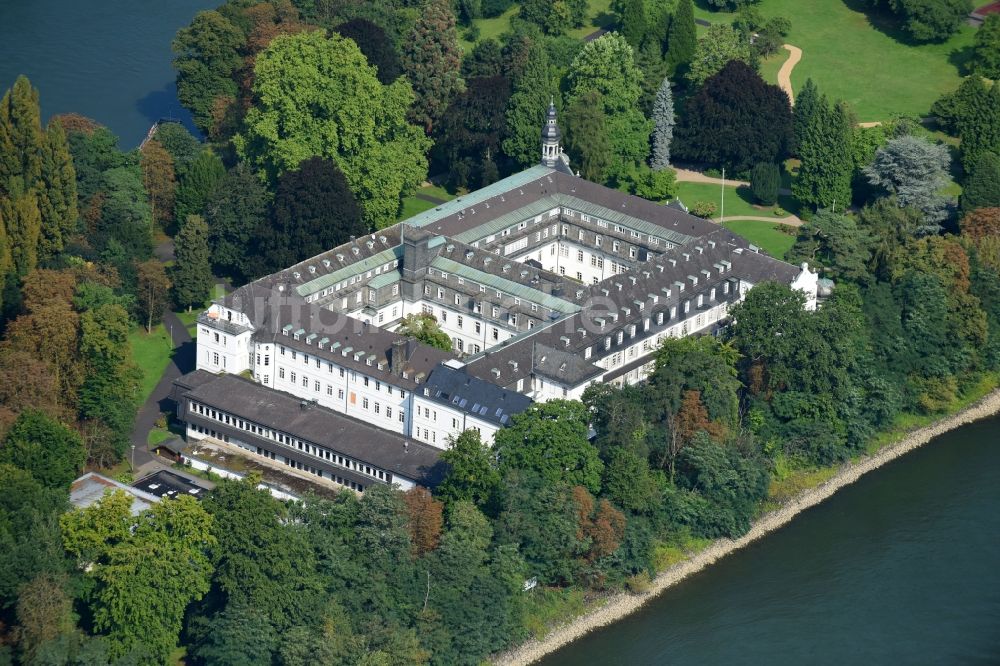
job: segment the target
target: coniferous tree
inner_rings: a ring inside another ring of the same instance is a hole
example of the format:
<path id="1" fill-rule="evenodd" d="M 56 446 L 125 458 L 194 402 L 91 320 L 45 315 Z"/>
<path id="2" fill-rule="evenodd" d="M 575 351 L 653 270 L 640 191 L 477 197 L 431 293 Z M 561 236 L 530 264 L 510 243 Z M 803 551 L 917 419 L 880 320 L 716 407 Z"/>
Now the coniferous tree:
<path id="1" fill-rule="evenodd" d="M 608 168 L 612 162 L 611 147 L 607 137 L 606 119 L 600 94 L 594 91 L 590 91 L 579 98 L 568 107 L 565 114 L 566 140 L 566 147 L 572 162 L 576 164 L 582 177 L 593 182 L 605 182 Z"/>
<path id="2" fill-rule="evenodd" d="M 1000 153 L 1000 86 L 995 84 L 984 94 L 976 97 L 965 116 L 958 123 L 961 140 L 961 157 L 963 166 L 967 172 L 971 172 L 981 155 L 986 152 Z"/>
<path id="3" fill-rule="evenodd" d="M 666 62 L 662 54 L 659 44 L 648 37 L 636 51 L 636 63 L 642 74 L 642 94 L 640 98 L 640 107 L 647 116 L 651 114 L 655 99 L 663 80 L 666 76 L 668 69 Z"/>
<path id="4" fill-rule="evenodd" d="M 772 206 L 777 200 L 781 181 L 780 170 L 777 164 L 767 162 L 763 162 L 755 165 L 751 173 L 751 189 L 754 195 L 762 205 Z"/>
<path id="5" fill-rule="evenodd" d="M 264 222 L 256 234 L 254 274 L 265 274 L 287 267 L 348 241 L 367 232 L 361 211 L 340 169 L 329 159 L 311 158 L 301 163 L 299 170 L 287 172 L 280 177 L 272 208 L 271 219 Z"/>
<path id="6" fill-rule="evenodd" d="M 76 176 L 66 135 L 58 119 L 53 119 L 46 130 L 42 164 L 42 186 L 39 192 L 39 205 L 42 216 L 42 235 L 40 249 L 41 257 L 51 258 L 63 249 L 66 238 L 74 232 L 78 216 L 77 203 Z"/>
<path id="7" fill-rule="evenodd" d="M 977 31 L 974 39 L 975 43 L 975 58 L 971 63 L 979 75 L 994 80 L 1000 79 L 1000 17 L 996 14 L 989 14 L 983 24 Z"/>
<path id="8" fill-rule="evenodd" d="M 793 193 L 800 202 L 819 208 L 837 207 L 842 211 L 851 201 L 851 179 L 853 167 L 850 151 L 853 127 L 848 114 L 842 104 L 831 105 L 823 95 L 818 99 L 810 123 L 804 130 L 799 152 L 802 162 L 798 176 L 793 183 Z"/>
<path id="9" fill-rule="evenodd" d="M 978 208 L 995 207 L 1000 207 L 1000 156 L 992 152 L 986 152 L 980 156 L 964 185 L 961 197 L 961 205 L 964 212 L 969 213 Z"/>
<path id="10" fill-rule="evenodd" d="M 654 124 L 652 154 L 650 164 L 652 168 L 657 170 L 669 168 L 670 160 L 670 151 L 675 123 L 675 119 L 671 84 L 668 78 L 664 78 L 657 93 L 652 112 L 652 119 Z"/>
<path id="11" fill-rule="evenodd" d="M 917 208 L 924 214 L 926 223 L 932 225 L 943 221 L 947 214 L 946 208 L 947 200 L 939 193 L 946 183 L 951 161 L 947 148 L 907 134 L 892 140 L 877 151 L 874 160 L 863 171 L 871 184 L 882 188 L 890 194 L 895 196 L 900 206 Z"/>
<path id="12" fill-rule="evenodd" d="M 175 216 L 178 224 L 183 225 L 190 215 L 202 215 L 207 200 L 225 175 L 225 168 L 220 158 L 209 149 L 203 149 L 186 170 L 176 190 L 175 203 Z"/>
<path id="13" fill-rule="evenodd" d="M 172 270 L 171 279 L 175 304 L 190 311 L 193 306 L 201 307 L 210 295 L 212 276 L 209 258 L 208 239 L 208 228 L 203 218 L 197 215 L 189 215 L 175 239 L 175 248 L 176 262 Z"/>
<path id="14" fill-rule="evenodd" d="M 39 241 L 41 236 L 41 214 L 39 210 L 37 194 L 34 190 L 23 191 L 19 182 L 15 180 L 15 189 L 11 191 L 8 197 L 0 197 L 0 216 L 6 228 L 12 266 L 17 275 L 23 276 L 34 270 L 38 262 Z"/>
<path id="15" fill-rule="evenodd" d="M 140 159 L 144 186 L 147 192 L 150 206 L 154 220 L 165 229 L 173 218 L 177 185 L 173 160 L 170 154 L 157 140 L 153 139 L 149 141 L 142 147 Z"/>
<path id="16" fill-rule="evenodd" d="M 645 0 L 624 0 L 624 7 L 620 18 L 621 30 L 622 35 L 631 46 L 637 51 L 644 41 L 647 31 L 647 19 L 645 11 Z"/>
<path id="17" fill-rule="evenodd" d="M 401 59 L 402 67 L 413 86 L 417 98 L 410 110 L 411 121 L 424 127 L 425 131 L 429 134 L 454 97 L 463 89 L 463 82 L 460 75 L 461 51 L 458 45 L 455 19 L 449 0 L 431 0 L 424 8 L 403 48 Z"/>
<path id="18" fill-rule="evenodd" d="M 795 97 L 795 102 L 793 106 L 793 137 L 791 149 L 793 155 L 800 156 L 799 149 L 817 111 L 819 102 L 819 92 L 812 79 L 808 78 Z"/>
<path id="19" fill-rule="evenodd" d="M 668 64 L 670 76 L 675 76 L 679 68 L 686 68 L 694 55 L 697 44 L 697 37 L 692 0 L 679 0 L 670 23 L 667 35 L 667 48 L 666 59 Z"/>
<path id="20" fill-rule="evenodd" d="M 334 29 L 342 36 L 351 39 L 356 43 L 371 65 L 376 67 L 378 80 L 384 85 L 388 85 L 397 79 L 402 72 L 398 54 L 392 42 L 381 27 L 371 21 L 361 18 L 355 18 L 339 25 Z"/>
<path id="21" fill-rule="evenodd" d="M 961 123 L 983 104 L 988 96 L 988 88 L 981 77 L 977 75 L 972 75 L 965 78 L 956 90 L 941 96 L 931 107 L 931 113 L 935 116 L 938 126 L 943 130 L 954 135 L 959 134 Z"/>
<path id="22" fill-rule="evenodd" d="M 507 135 L 502 144 L 505 154 L 523 168 L 538 163 L 541 153 L 540 145 L 542 128 L 544 124 L 549 103 L 555 93 L 547 51 L 542 44 L 536 43 L 531 46 L 529 55 L 522 75 L 516 80 L 506 111 Z"/>
<path id="23" fill-rule="evenodd" d="M 36 187 L 42 176 L 42 157 L 44 142 L 44 135 L 41 127 L 38 91 L 32 87 L 27 78 L 22 75 L 18 77 L 12 88 L 7 91 L 0 102 L 0 193 L 9 192 L 16 189 L 23 193 Z M 13 184 L 15 180 L 21 185 Z"/>

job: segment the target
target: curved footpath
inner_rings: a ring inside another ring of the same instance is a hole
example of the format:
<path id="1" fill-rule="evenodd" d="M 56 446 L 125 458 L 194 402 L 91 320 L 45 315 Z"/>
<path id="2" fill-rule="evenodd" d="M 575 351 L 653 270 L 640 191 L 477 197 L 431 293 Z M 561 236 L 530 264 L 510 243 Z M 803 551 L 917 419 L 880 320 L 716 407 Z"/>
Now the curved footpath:
<path id="1" fill-rule="evenodd" d="M 794 105 L 794 93 L 790 78 L 792 71 L 801 59 L 803 51 L 800 48 L 789 44 L 784 44 L 783 48 L 789 52 L 789 57 L 782 65 L 777 75 L 777 80 L 778 84 L 787 94 L 792 105 Z"/>
<path id="2" fill-rule="evenodd" d="M 749 532 L 737 540 L 719 539 L 704 550 L 664 571 L 656 577 L 649 591 L 636 595 L 621 593 L 609 597 L 604 605 L 577 618 L 552 632 L 541 641 L 530 641 L 511 651 L 498 656 L 492 662 L 498 666 L 519 666 L 529 664 L 596 629 L 617 621 L 637 610 L 666 589 L 724 557 L 790 522 L 798 513 L 818 504 L 842 488 L 858 480 L 861 476 L 949 431 L 1000 412 L 1000 388 L 965 410 L 908 434 L 902 440 L 856 462 L 845 465 L 837 475 L 817 487 L 804 491 L 777 510 L 764 515 L 756 521 Z"/>
<path id="3" fill-rule="evenodd" d="M 735 221 L 744 220 L 753 221 L 772 222 L 789 226 L 797 227 L 802 225 L 803 221 L 797 216 L 792 213 L 787 216 L 782 218 L 775 217 L 757 216 L 739 215 L 727 216 L 720 218 L 712 218 L 712 221 L 719 223 L 731 221 Z"/>

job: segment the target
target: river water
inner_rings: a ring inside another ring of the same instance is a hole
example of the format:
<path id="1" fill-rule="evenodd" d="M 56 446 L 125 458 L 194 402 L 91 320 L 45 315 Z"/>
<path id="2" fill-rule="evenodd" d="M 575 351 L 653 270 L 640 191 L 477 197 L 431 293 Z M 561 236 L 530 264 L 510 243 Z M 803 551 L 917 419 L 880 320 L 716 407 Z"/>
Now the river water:
<path id="1" fill-rule="evenodd" d="M 0 91 L 8 89 L 19 74 L 26 74 L 40 93 L 43 121 L 54 114 L 69 112 L 81 113 L 107 126 L 120 137 L 123 149 L 137 146 L 152 123 L 163 117 L 179 118 L 192 128 L 189 115 L 177 101 L 170 44 L 177 30 L 190 22 L 196 12 L 216 6 L 222 0 L 0 0 Z"/>
<path id="2" fill-rule="evenodd" d="M 867 475 L 822 504 L 799 515 L 792 523 L 663 593 L 640 612 L 575 642 L 541 662 L 546 666 L 593 664 L 1000 664 L 1000 419 L 991 419 L 955 430 Z"/>

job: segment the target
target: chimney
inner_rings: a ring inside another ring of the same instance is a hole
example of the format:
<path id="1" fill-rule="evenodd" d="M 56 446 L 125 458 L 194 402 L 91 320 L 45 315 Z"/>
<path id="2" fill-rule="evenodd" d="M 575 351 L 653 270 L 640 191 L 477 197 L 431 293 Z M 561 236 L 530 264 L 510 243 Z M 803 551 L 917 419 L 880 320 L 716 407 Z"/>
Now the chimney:
<path id="1" fill-rule="evenodd" d="M 406 360 L 405 356 L 407 344 L 406 338 L 395 338 L 392 343 L 390 362 L 390 373 L 398 377 L 402 375 Z"/>

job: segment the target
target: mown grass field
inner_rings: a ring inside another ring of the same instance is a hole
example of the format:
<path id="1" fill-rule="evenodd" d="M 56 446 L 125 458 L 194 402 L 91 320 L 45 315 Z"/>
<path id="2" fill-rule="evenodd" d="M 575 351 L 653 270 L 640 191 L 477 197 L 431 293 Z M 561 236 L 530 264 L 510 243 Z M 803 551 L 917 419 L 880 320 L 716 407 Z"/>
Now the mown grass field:
<path id="1" fill-rule="evenodd" d="M 138 327 L 130 334 L 129 339 L 133 360 L 141 370 L 143 375 L 140 385 L 140 393 L 138 397 L 138 404 L 143 404 L 155 388 L 170 361 L 173 351 L 169 336 L 164 326 L 161 324 L 153 328 L 152 332 L 147 334 L 144 328 Z"/>
<path id="2" fill-rule="evenodd" d="M 759 247 L 775 258 L 782 259 L 786 253 L 794 244 L 796 237 L 793 227 L 776 223 L 767 222 L 756 220 L 732 220 L 722 223 L 726 228 L 745 238 L 751 243 Z"/>
<path id="3" fill-rule="evenodd" d="M 589 0 L 589 19 L 583 27 L 571 30 L 567 34 L 572 37 L 581 39 L 599 29 L 612 27 L 615 18 L 610 11 L 611 0 Z M 517 15 L 519 7 L 516 3 L 499 17 L 479 19 L 472 22 L 479 27 L 480 33 L 477 41 L 490 38 L 496 38 L 509 30 L 511 18 Z M 465 38 L 466 29 L 459 26 L 459 43 L 465 52 L 469 52 L 476 42 L 468 42 Z"/>
<path id="4" fill-rule="evenodd" d="M 891 17 L 864 13 L 862 0 L 763 0 L 758 6 L 764 16 L 785 16 L 793 25 L 785 41 L 803 49 L 803 58 L 793 71 L 791 78 L 793 89 L 798 90 L 810 76 L 823 92 L 832 98 L 846 100 L 855 110 L 861 122 L 883 120 L 899 114 L 924 115 L 939 96 L 956 88 L 961 78 L 961 68 L 970 57 L 975 29 L 964 24 L 957 34 L 941 44 L 910 44 Z M 696 0 L 696 16 L 713 22 L 732 21 L 733 14 L 711 12 L 705 0 Z M 764 63 L 763 72 L 773 82 L 787 51 Z"/>
<path id="5" fill-rule="evenodd" d="M 776 219 L 787 215 L 786 211 L 797 211 L 796 202 L 790 197 L 785 195 L 779 196 L 778 206 L 763 206 L 757 205 L 750 189 L 745 186 L 727 186 L 725 188 L 725 216 L 765 216 L 774 214 L 776 210 L 780 208 L 779 214 L 775 215 Z M 675 195 L 689 208 L 698 202 L 710 202 L 716 205 L 716 216 L 722 214 L 722 185 L 703 183 L 679 182 L 674 185 Z"/>

